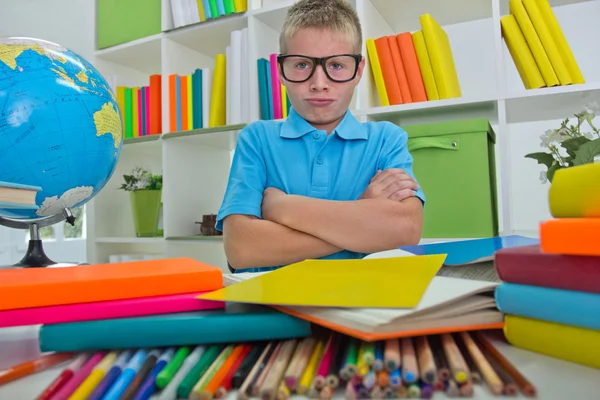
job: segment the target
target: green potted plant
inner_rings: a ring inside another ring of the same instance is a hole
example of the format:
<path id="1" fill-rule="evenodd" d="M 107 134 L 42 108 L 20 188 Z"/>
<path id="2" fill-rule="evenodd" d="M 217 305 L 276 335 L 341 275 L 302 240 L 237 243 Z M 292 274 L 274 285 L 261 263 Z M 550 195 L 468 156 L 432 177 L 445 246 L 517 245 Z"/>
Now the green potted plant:
<path id="1" fill-rule="evenodd" d="M 139 237 L 148 237 L 157 236 L 158 223 L 161 204 L 162 186 L 162 175 L 156 175 L 151 173 L 146 169 L 142 167 L 135 167 L 130 175 L 123 175 L 125 182 L 118 188 L 130 192 L 130 198 L 136 235 Z"/>
<path id="2" fill-rule="evenodd" d="M 541 147 L 548 148 L 548 152 L 536 152 L 525 155 L 526 158 L 531 158 L 546 166 L 546 171 L 540 172 L 540 179 L 542 183 L 551 182 L 555 172 L 559 169 L 596 162 L 600 161 L 600 129 L 594 126 L 593 120 L 600 111 L 599 105 L 595 102 L 584 108 L 580 113 L 574 114 L 576 121 L 572 123 L 569 118 L 562 121 L 559 128 L 546 131 L 541 137 Z"/>

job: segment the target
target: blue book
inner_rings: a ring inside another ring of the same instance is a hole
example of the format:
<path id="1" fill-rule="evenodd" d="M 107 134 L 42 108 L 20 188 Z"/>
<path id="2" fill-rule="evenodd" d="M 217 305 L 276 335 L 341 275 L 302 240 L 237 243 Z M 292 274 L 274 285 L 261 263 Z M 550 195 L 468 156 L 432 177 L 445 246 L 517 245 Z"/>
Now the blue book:
<path id="1" fill-rule="evenodd" d="M 268 99 L 268 107 L 269 115 L 268 119 L 274 119 L 273 99 L 272 80 L 270 71 L 271 67 L 271 65 L 270 60 L 266 60 L 266 72 L 265 70 L 266 75 Z"/>
<path id="2" fill-rule="evenodd" d="M 496 288 L 495 295 L 498 308 L 505 314 L 519 316 L 573 326 L 596 330 L 600 330 L 600 294 L 536 286 L 516 284 L 503 282 Z"/>
<path id="3" fill-rule="evenodd" d="M 223 16 L 226 15 L 224 3 L 224 0 L 216 0 L 216 2 L 218 13 L 219 16 Z"/>
<path id="4" fill-rule="evenodd" d="M 489 261 L 493 260 L 495 254 L 499 249 L 533 245 L 538 244 L 540 240 L 517 235 L 495 237 L 467 240 L 461 240 L 439 243 L 435 243 L 410 246 L 402 246 L 400 249 L 416 255 L 447 254 L 444 265 L 461 265 Z"/>
<path id="5" fill-rule="evenodd" d="M 288 315 L 267 306 L 236 303 L 226 304 L 226 309 L 194 312 L 163 314 L 159 315 L 42 325 L 38 336 L 41 352 L 52 351 L 76 352 L 97 349 L 120 349 L 212 344 L 217 343 L 232 343 L 306 337 L 311 335 L 311 326 L 310 322 Z"/>
<path id="6" fill-rule="evenodd" d="M 205 19 L 210 19 L 216 17 L 211 14 L 211 10 L 209 2 L 209 0 L 202 0 L 203 10 L 204 8 Z"/>

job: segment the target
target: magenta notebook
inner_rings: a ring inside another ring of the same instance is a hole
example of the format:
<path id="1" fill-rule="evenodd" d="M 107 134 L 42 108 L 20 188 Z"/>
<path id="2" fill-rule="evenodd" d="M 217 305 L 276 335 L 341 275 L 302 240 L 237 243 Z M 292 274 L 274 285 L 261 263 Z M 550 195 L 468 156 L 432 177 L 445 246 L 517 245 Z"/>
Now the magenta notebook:
<path id="1" fill-rule="evenodd" d="M 109 319 L 184 312 L 225 308 L 225 302 L 196 299 L 202 292 L 189 293 L 117 300 L 31 308 L 0 311 L 0 328 L 5 327 L 44 324 L 50 324 L 83 321 Z"/>

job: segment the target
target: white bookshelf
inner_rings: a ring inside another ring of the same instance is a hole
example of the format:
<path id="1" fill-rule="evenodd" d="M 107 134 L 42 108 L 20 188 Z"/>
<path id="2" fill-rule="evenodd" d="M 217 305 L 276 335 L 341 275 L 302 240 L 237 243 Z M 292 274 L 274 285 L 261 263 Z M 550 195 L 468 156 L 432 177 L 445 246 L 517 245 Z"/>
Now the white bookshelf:
<path id="1" fill-rule="evenodd" d="M 209 20 L 188 26 L 173 28 L 170 0 L 163 0 L 162 33 L 96 52 L 94 59 L 119 66 L 121 73 L 114 75 L 114 67 L 108 72 L 112 85 L 146 85 L 150 74 L 163 74 L 163 132 L 169 132 L 168 91 L 168 74 L 189 74 L 196 68 L 213 67 L 215 54 L 224 53 L 232 31 L 247 28 L 249 40 L 248 57 L 242 64 L 248 67 L 251 81 L 249 93 L 250 118 L 240 125 L 176 133 L 167 133 L 147 139 L 133 140 L 124 145 L 120 161 L 111 180 L 88 207 L 88 254 L 91 262 L 107 262 L 109 254 L 137 250 L 169 257 L 188 256 L 226 268 L 222 237 L 198 238 L 199 227 L 196 223 L 205 214 L 217 212 L 224 194 L 237 135 L 244 125 L 259 118 L 259 102 L 255 60 L 278 51 L 279 33 L 288 8 L 294 0 L 249 0 L 248 12 Z M 539 222 L 550 217 L 547 205 L 548 184 L 542 185 L 538 178 L 541 167 L 523 155 L 539 150 L 539 136 L 592 101 L 600 102 L 600 44 L 600 27 L 596 21 L 600 11 L 600 1 L 549 0 L 586 80 L 586 84 L 531 90 L 525 89 L 501 36 L 500 18 L 508 13 L 508 0 L 402 0 L 351 0 L 361 19 L 364 39 L 420 29 L 419 16 L 428 12 L 442 25 L 449 37 L 462 91 L 462 98 L 380 107 L 364 44 L 363 51 L 367 65 L 351 105 L 352 112 L 362 121 L 385 120 L 404 125 L 484 117 L 489 120 L 497 135 L 496 150 L 500 227 L 503 234 L 527 232 L 535 235 Z M 136 165 L 143 165 L 154 171 L 163 173 L 163 238 L 135 238 L 128 193 L 115 189 L 122 183 L 122 176 Z"/>

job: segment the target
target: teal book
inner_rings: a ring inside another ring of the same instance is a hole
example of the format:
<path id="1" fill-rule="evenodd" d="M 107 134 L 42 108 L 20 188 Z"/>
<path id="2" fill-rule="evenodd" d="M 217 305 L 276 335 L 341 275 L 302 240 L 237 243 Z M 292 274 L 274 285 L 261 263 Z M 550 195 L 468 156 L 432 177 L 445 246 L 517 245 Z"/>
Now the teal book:
<path id="1" fill-rule="evenodd" d="M 311 323 L 264 306 L 238 303 L 228 303 L 224 309 L 205 311 L 166 314 L 150 316 L 89 321 L 44 325 L 40 328 L 39 339 L 41 351 L 73 352 L 100 349 L 118 349 L 191 345 L 199 345 L 215 343 L 233 343 L 306 337 L 311 335 Z"/>
<path id="2" fill-rule="evenodd" d="M 269 98 L 270 94 L 269 92 L 267 78 L 268 74 L 267 67 L 267 63 L 268 61 L 264 58 L 260 58 L 257 61 L 258 82 L 259 92 L 260 116 L 262 120 L 266 120 L 270 119 L 269 106 Z"/>
<path id="3" fill-rule="evenodd" d="M 189 129 L 199 129 L 208 126 L 202 120 L 203 113 L 202 94 L 202 69 L 196 69 L 192 75 L 192 94 L 193 124 L 193 128 Z"/>

